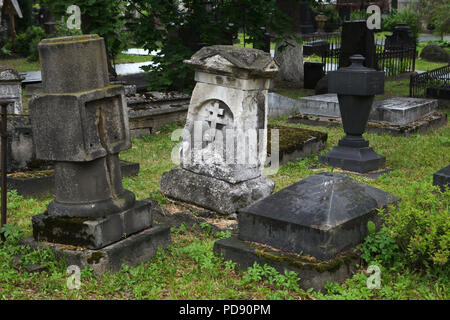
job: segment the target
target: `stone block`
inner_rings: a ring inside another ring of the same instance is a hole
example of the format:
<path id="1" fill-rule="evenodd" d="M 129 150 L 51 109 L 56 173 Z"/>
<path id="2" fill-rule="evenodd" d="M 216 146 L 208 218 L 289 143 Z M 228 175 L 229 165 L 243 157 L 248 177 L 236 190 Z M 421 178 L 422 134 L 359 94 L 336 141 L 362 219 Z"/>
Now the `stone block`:
<path id="1" fill-rule="evenodd" d="M 90 249 L 99 249 L 118 241 L 152 226 L 152 204 L 146 201 L 138 201 L 134 207 L 125 211 L 118 213 L 109 215 L 103 218 L 87 218 L 59 217 L 51 216 L 46 213 L 32 217 L 33 227 L 33 237 L 39 241 L 43 241 L 70 245 L 81 246 Z"/>
<path id="2" fill-rule="evenodd" d="M 21 82 L 23 79 L 16 70 L 5 66 L 0 66 L 0 98 L 7 98 L 12 100 L 15 102 L 8 105 L 7 110 L 9 114 L 21 114 L 23 109 L 22 104 L 22 91 Z"/>
<path id="3" fill-rule="evenodd" d="M 239 209 L 243 208 L 260 199 L 266 197 L 271 194 L 274 188 L 274 183 L 266 176 L 262 175 L 258 178 L 249 180 L 234 184 L 214 178 L 197 174 L 181 168 L 175 168 L 170 171 L 163 174 L 160 188 L 162 193 L 168 197 L 189 203 L 221 213 L 228 214 L 234 213 Z"/>
<path id="4" fill-rule="evenodd" d="M 298 128 L 279 126 L 268 126 L 268 158 L 270 158 L 270 154 L 272 152 L 272 130 L 277 129 L 279 135 L 278 162 L 279 166 L 291 161 L 296 161 L 299 159 L 303 159 L 313 154 L 318 154 L 325 148 L 328 135 L 322 132 Z M 274 159 L 270 159 L 271 163 Z"/>
<path id="5" fill-rule="evenodd" d="M 81 268 L 92 267 L 94 273 L 99 275 L 106 272 L 116 272 L 121 270 L 123 264 L 133 267 L 141 263 L 145 263 L 155 256 L 159 249 L 165 249 L 170 243 L 170 227 L 163 225 L 157 225 L 132 235 L 127 238 L 111 244 L 101 249 L 95 250 L 88 249 L 72 246 L 58 244 L 38 242 L 32 237 L 26 238 L 23 243 L 35 249 L 50 248 L 59 259 L 64 259 L 68 265 L 75 265 Z"/>
<path id="6" fill-rule="evenodd" d="M 45 94 L 35 97 L 30 102 L 30 111 L 37 157 L 44 160 L 61 161 L 90 161 L 104 156 L 108 153 L 116 153 L 131 148 L 131 143 L 129 133 L 128 121 L 122 86 L 110 86 L 108 87 L 84 92 L 63 94 Z M 99 133 L 99 126 L 103 127 Z M 54 120 L 49 122 L 49 118 Z"/>
<path id="7" fill-rule="evenodd" d="M 330 259 L 362 242 L 368 234 L 367 224 L 369 220 L 379 225 L 379 218 L 376 211 L 397 202 L 398 198 L 381 190 L 359 182 L 346 176 L 329 173 L 322 173 L 310 176 L 246 208 L 239 210 L 238 214 L 239 228 L 239 239 L 266 244 L 275 248 L 292 252 L 308 254 L 319 259 Z"/>
<path id="8" fill-rule="evenodd" d="M 446 187 L 450 189 L 450 165 L 449 165 L 433 174 L 433 185 L 439 186 L 443 191 L 444 191 Z"/>
<path id="9" fill-rule="evenodd" d="M 266 245 L 259 245 L 256 243 L 243 241 L 235 237 L 225 239 L 216 241 L 213 249 L 215 253 L 227 260 L 231 260 L 236 263 L 240 269 L 245 270 L 253 266 L 255 262 L 262 266 L 266 264 L 273 267 L 282 274 L 286 271 L 292 271 L 298 274 L 300 279 L 299 285 L 302 289 L 307 290 L 311 288 L 318 291 L 323 290 L 328 281 L 333 282 L 342 283 L 356 271 L 356 265 L 360 260 L 357 254 L 353 253 L 346 253 L 327 261 L 316 259 L 309 256 L 296 254 L 284 251 L 277 250 Z"/>

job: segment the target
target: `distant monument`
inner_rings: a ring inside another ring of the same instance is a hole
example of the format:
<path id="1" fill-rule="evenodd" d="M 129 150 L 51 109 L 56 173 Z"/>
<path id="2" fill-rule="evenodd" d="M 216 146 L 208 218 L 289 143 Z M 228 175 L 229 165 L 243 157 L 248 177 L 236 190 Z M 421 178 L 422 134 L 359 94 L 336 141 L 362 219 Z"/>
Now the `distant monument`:
<path id="1" fill-rule="evenodd" d="M 345 21 L 343 24 L 343 28 L 341 38 L 341 50 L 339 64 L 339 68 L 347 67 L 351 64 L 350 59 L 351 55 L 359 54 L 365 57 L 364 66 L 368 68 L 377 69 L 376 49 L 374 35 L 374 31 L 367 28 L 367 24 L 365 20 L 357 20 L 355 21 Z"/>

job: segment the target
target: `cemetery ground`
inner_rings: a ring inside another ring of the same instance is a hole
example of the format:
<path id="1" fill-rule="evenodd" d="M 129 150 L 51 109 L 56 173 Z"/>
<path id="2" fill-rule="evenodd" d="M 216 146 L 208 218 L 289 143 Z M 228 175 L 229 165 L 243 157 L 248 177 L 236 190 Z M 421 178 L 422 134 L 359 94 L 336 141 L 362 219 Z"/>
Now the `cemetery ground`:
<path id="1" fill-rule="evenodd" d="M 81 290 L 69 290 L 66 285 L 67 275 L 65 262 L 56 260 L 50 250 L 31 251 L 18 243 L 18 239 L 31 235 L 31 217 L 43 212 L 52 199 L 51 195 L 42 199 L 24 199 L 13 191 L 8 192 L 8 227 L 4 230 L 8 240 L 0 246 L 0 298 L 5 299 L 449 299 L 450 270 L 448 261 L 450 242 L 450 222 L 449 218 L 450 191 L 442 192 L 432 184 L 433 173 L 447 165 L 450 159 L 450 124 L 430 133 L 396 138 L 388 135 L 364 134 L 376 151 L 387 157 L 386 167 L 394 170 L 375 180 L 353 175 L 355 179 L 391 193 L 402 199 L 399 205 L 383 215 L 386 225 L 380 232 L 371 234 L 359 249 L 362 253 L 361 264 L 357 273 L 342 285 L 330 283 L 323 292 L 305 291 L 299 288 L 295 274 L 280 274 L 270 267 L 256 265 L 244 271 L 237 270 L 234 264 L 214 255 L 212 248 L 217 239 L 229 237 L 230 231 L 213 232 L 210 224 L 202 223 L 191 228 L 184 224 L 172 228 L 172 244 L 165 252 L 161 251 L 151 261 L 132 268 L 124 265 L 120 271 L 114 274 L 94 275 L 90 267 L 81 271 Z M 124 187 L 135 193 L 138 199 L 145 199 L 151 195 L 163 207 L 169 207 L 171 202 L 158 192 L 161 175 L 176 165 L 171 162 L 170 154 L 177 141 L 171 141 L 171 134 L 174 129 L 183 127 L 183 123 L 175 123 L 152 135 L 133 140 L 132 149 L 121 153 L 121 160 L 140 162 L 140 176 L 124 178 Z M 317 156 L 307 158 L 281 166 L 277 174 L 270 176 L 276 184 L 275 192 L 310 175 L 323 171 L 334 171 L 329 167 L 319 164 Z M 271 124 L 307 128 L 328 133 L 327 152 L 331 149 L 343 135 L 342 128 L 311 127 L 304 125 L 288 124 L 285 117 L 271 120 Z M 369 276 L 365 270 L 370 263 L 381 267 L 381 289 L 368 289 L 366 283 Z M 386 82 L 386 95 L 405 96 L 408 82 L 399 80 Z"/>

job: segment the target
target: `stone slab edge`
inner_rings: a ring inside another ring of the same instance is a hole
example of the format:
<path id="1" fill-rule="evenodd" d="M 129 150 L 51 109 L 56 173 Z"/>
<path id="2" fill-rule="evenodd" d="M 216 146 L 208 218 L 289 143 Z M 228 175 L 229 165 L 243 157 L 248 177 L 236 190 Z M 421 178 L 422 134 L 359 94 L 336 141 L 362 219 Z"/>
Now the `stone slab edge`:
<path id="1" fill-rule="evenodd" d="M 48 248 L 52 250 L 58 259 L 65 259 L 68 266 L 73 265 L 77 265 L 82 269 L 88 266 L 92 267 L 95 274 L 100 274 L 106 272 L 116 272 L 120 270 L 123 264 L 133 267 L 142 262 L 146 262 L 156 255 L 158 249 L 165 249 L 171 243 L 170 232 L 170 227 L 165 225 L 158 225 L 140 232 L 125 239 L 98 250 L 82 249 L 78 248 L 55 244 L 39 242 L 35 241 L 33 237 L 29 237 L 23 240 L 23 244 L 27 245 L 34 249 L 39 249 Z"/>
<path id="2" fill-rule="evenodd" d="M 358 255 L 353 253 L 349 253 L 341 257 L 327 261 L 325 260 L 315 263 L 306 263 L 298 259 L 292 259 L 292 256 L 284 253 L 273 255 L 274 251 L 266 248 L 263 253 L 258 254 L 257 250 L 248 243 L 241 240 L 236 237 L 229 238 L 216 241 L 213 249 L 215 253 L 221 256 L 226 260 L 231 260 L 236 263 L 239 268 L 245 270 L 256 262 L 262 266 L 265 264 L 272 266 L 279 272 L 283 273 L 287 270 L 297 273 L 300 279 L 299 285 L 302 289 L 307 290 L 311 288 L 318 291 L 322 290 L 328 281 L 341 283 L 346 279 L 352 276 L 356 269 L 356 265 L 360 262 Z"/>
<path id="3" fill-rule="evenodd" d="M 54 175 L 49 176 L 37 177 L 24 178 L 16 177 L 7 177 L 8 188 L 16 190 L 18 194 L 24 197 L 39 197 L 48 196 L 54 193 Z M 140 167 L 140 163 L 132 162 L 122 161 L 121 166 L 122 177 L 128 177 L 135 176 L 139 175 Z"/>
<path id="4" fill-rule="evenodd" d="M 420 133 L 424 133 L 434 129 L 441 128 L 447 124 L 447 115 L 444 113 L 436 112 L 427 116 L 422 119 L 407 125 L 401 126 L 397 126 L 380 123 L 368 122 L 366 129 L 366 132 L 371 133 L 375 133 L 380 135 L 387 134 L 394 136 L 407 136 Z M 333 127 L 342 126 L 341 118 L 321 117 L 313 115 L 302 115 L 300 116 L 293 116 L 288 119 L 288 123 L 301 124 L 316 126 Z"/>

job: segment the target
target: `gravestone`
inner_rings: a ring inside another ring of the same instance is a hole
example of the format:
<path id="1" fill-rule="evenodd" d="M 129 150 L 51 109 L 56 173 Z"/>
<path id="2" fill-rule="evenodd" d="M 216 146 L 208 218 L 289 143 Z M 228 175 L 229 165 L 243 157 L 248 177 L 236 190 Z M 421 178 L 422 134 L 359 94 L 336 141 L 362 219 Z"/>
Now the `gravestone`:
<path id="1" fill-rule="evenodd" d="M 196 70 L 195 78 L 197 82 L 190 102 L 186 125 L 182 137 L 180 156 L 180 167 L 164 173 L 161 179 L 161 190 L 166 196 L 222 213 L 232 213 L 271 193 L 275 184 L 266 176 L 262 174 L 267 152 L 267 97 L 270 79 L 277 73 L 278 67 L 269 54 L 259 50 L 232 46 L 213 46 L 203 48 L 185 62 Z"/>
<path id="2" fill-rule="evenodd" d="M 304 79 L 303 52 L 303 46 L 295 41 L 290 41 L 289 44 L 280 51 L 280 48 L 285 45 L 281 43 L 276 45 L 275 51 L 275 55 L 274 59 L 279 67 L 279 71 L 272 81 L 272 88 L 278 88 L 282 87 L 287 88 L 302 88 Z"/>
<path id="3" fill-rule="evenodd" d="M 411 30 L 407 23 L 398 23 L 394 30 L 392 34 L 386 36 L 385 46 L 385 50 L 397 50 L 415 48 L 416 46 L 414 38 Z"/>
<path id="4" fill-rule="evenodd" d="M 23 79 L 18 73 L 17 71 L 12 68 L 4 66 L 0 66 L 0 98 L 7 98 L 15 101 L 14 104 L 8 105 L 7 109 L 9 114 L 22 114 L 22 93 L 21 82 Z"/>
<path id="5" fill-rule="evenodd" d="M 450 165 L 449 165 L 433 174 L 433 185 L 438 186 L 439 186 L 442 191 L 446 190 L 444 189 L 446 188 L 450 189 Z"/>
<path id="6" fill-rule="evenodd" d="M 314 33 L 316 29 L 316 25 L 315 16 L 318 14 L 310 8 L 309 3 L 307 0 L 303 0 L 300 4 L 300 30 L 301 34 L 307 34 Z"/>
<path id="7" fill-rule="evenodd" d="M 352 251 L 353 248 L 362 242 L 369 232 L 367 225 L 370 220 L 378 227 L 381 223 L 377 209 L 385 208 L 398 201 L 396 197 L 381 190 L 354 180 L 347 176 L 331 173 L 320 173 L 306 178 L 290 186 L 239 211 L 238 217 L 239 229 L 238 236 L 216 241 L 214 251 L 222 255 L 227 260 L 232 260 L 245 269 L 255 262 L 271 265 L 282 272 L 289 270 L 299 274 L 301 287 L 305 289 L 313 288 L 319 290 L 323 288 L 328 280 L 340 282 L 351 275 L 358 258 Z"/>
<path id="8" fill-rule="evenodd" d="M 123 85 L 109 85 L 108 69 L 104 39 L 96 35 L 85 35 L 72 37 L 45 39 L 38 46 L 41 60 L 43 84 L 43 93 L 30 101 L 30 111 L 37 158 L 55 162 L 55 181 L 56 197 L 49 205 L 46 213 L 32 217 L 34 240 L 77 246 L 92 250 L 104 256 L 99 267 L 101 271 L 121 269 L 121 260 L 132 265 L 146 260 L 155 254 L 158 247 L 164 248 L 170 241 L 169 228 L 164 226 L 153 226 L 152 217 L 153 205 L 147 201 L 136 201 L 133 193 L 123 188 L 119 157 L 119 152 L 130 148 L 131 144 Z"/>
<path id="9" fill-rule="evenodd" d="M 355 21 L 345 21 L 343 24 L 341 39 L 341 49 L 339 63 L 339 68 L 348 67 L 350 64 L 350 58 L 352 55 L 359 54 L 366 58 L 363 66 L 373 69 L 377 69 L 376 49 L 374 37 L 374 31 L 367 28 L 367 24 L 365 20 L 359 20 Z"/>
<path id="10" fill-rule="evenodd" d="M 304 88 L 307 89 L 315 89 L 316 86 L 319 81 L 319 80 L 323 78 L 325 74 L 323 68 L 324 70 L 324 65 L 323 63 L 315 62 L 305 62 L 304 65 Z"/>

